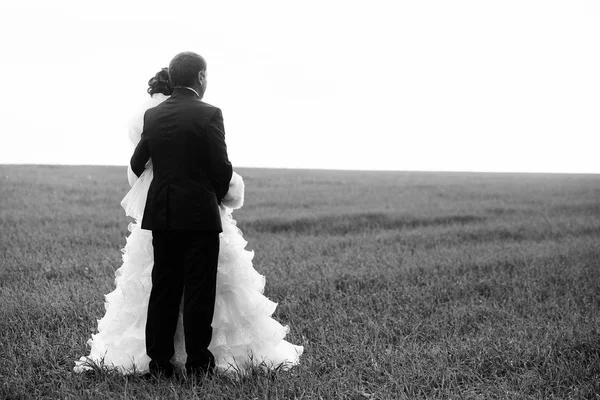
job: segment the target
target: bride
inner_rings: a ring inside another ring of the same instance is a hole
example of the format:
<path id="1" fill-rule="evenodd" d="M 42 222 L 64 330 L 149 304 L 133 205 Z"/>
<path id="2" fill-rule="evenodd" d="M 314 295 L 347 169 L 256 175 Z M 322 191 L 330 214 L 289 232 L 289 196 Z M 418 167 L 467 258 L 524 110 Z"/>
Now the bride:
<path id="1" fill-rule="evenodd" d="M 223 231 L 220 235 L 220 245 L 214 315 L 212 322 L 213 332 L 209 350 L 214 356 L 217 371 L 242 373 L 255 366 L 286 369 L 298 363 L 304 347 L 291 344 L 284 339 L 289 330 L 271 317 L 277 305 L 262 294 L 266 279 L 254 269 L 252 264 L 253 252 L 245 250 L 246 243 L 232 216 L 232 210 L 241 208 L 244 200 L 244 184 L 242 178 L 234 172 L 230 183 L 229 190 L 220 207 Z M 98 321 L 98 332 L 87 341 L 91 348 L 89 355 L 81 357 L 75 364 L 74 372 L 83 372 L 103 365 L 124 374 L 148 371 L 150 359 L 146 353 L 145 330 L 149 298 L 152 285 L 151 276 L 153 265 L 152 231 L 140 229 L 148 190 L 153 177 L 151 161 L 138 179 L 129 167 L 128 176 L 131 189 L 121 203 L 127 215 L 136 220 L 128 226 L 130 232 L 123 253 L 123 264 L 115 273 L 116 290 L 105 296 L 105 316 Z M 134 116 L 130 125 L 129 137 L 134 147 L 140 141 L 145 111 L 167 99 L 173 90 L 169 82 L 167 67 L 163 68 L 149 82 L 148 92 L 151 96 Z M 185 366 L 186 358 L 182 313 L 180 308 L 179 319 L 174 339 L 175 353 L 170 362 L 180 367 Z"/>

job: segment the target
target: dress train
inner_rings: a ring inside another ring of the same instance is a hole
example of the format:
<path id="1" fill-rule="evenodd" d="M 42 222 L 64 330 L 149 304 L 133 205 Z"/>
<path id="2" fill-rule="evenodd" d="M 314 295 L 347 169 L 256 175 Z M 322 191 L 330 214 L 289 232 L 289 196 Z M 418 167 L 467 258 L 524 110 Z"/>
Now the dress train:
<path id="1" fill-rule="evenodd" d="M 242 207 L 244 194 L 244 184 L 240 176 L 234 173 L 229 192 L 220 208 L 223 230 L 220 236 L 220 247 L 212 341 L 208 349 L 214 354 L 217 369 L 223 372 L 244 371 L 253 366 L 287 369 L 299 363 L 299 359 L 303 352 L 303 347 L 291 344 L 284 339 L 290 329 L 271 318 L 277 304 L 263 295 L 265 277 L 259 274 L 252 266 L 253 252 L 244 249 L 247 243 L 232 216 L 232 209 Z M 141 220 L 148 190 L 153 177 L 153 171 L 150 166 L 137 180 L 121 203 L 127 214 L 136 220 L 127 226 L 130 232 L 123 250 L 123 264 L 115 273 L 115 290 L 105 296 L 105 316 L 98 321 L 98 331 L 88 342 L 91 348 L 90 354 L 77 361 L 74 371 L 82 372 L 93 368 L 90 364 L 100 364 L 124 374 L 148 371 L 149 358 L 146 353 L 145 342 L 145 328 L 149 296 L 152 285 L 151 276 L 153 261 L 152 232 L 141 228 Z M 184 366 L 186 358 L 181 311 L 174 340 L 175 354 L 171 360 L 175 365 Z"/>

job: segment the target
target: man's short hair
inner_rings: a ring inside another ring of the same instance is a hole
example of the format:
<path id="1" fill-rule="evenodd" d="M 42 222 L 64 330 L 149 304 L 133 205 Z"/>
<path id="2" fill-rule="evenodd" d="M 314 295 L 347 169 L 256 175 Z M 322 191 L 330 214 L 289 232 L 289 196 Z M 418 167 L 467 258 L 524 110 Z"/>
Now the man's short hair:
<path id="1" fill-rule="evenodd" d="M 178 87 L 176 86 L 192 87 L 196 85 L 198 81 L 198 73 L 201 71 L 206 71 L 207 64 L 203 57 L 196 53 L 188 51 L 186 52 L 182 52 L 176 55 L 171 61 L 169 65 L 169 74 L 170 80 L 173 86 Z"/>

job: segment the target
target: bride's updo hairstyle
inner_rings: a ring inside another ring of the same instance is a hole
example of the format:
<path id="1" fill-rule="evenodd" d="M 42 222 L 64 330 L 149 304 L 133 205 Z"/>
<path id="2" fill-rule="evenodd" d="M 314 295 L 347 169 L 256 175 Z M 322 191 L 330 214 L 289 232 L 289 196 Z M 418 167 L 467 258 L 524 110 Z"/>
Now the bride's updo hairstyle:
<path id="1" fill-rule="evenodd" d="M 148 82 L 148 86 L 147 92 L 151 95 L 158 93 L 161 93 L 168 96 L 172 94 L 173 90 L 173 86 L 170 82 L 168 68 L 162 68 L 155 76 L 151 78 Z"/>
<path id="2" fill-rule="evenodd" d="M 207 64 L 203 57 L 196 53 L 192 52 L 183 52 L 176 55 L 171 61 L 169 65 L 168 71 L 171 82 L 174 87 L 194 87 L 198 82 L 198 73 L 201 71 L 206 71 Z"/>

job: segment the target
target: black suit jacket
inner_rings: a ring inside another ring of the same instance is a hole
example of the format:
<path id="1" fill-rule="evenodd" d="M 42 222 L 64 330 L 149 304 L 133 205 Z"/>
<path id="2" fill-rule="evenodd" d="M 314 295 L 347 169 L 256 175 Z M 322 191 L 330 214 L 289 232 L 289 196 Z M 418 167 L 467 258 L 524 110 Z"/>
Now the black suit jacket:
<path id="1" fill-rule="evenodd" d="M 232 173 L 232 166 L 228 159 L 222 114 L 220 109 L 200 101 L 193 91 L 183 88 L 176 88 L 171 97 L 156 107 L 147 110 L 144 116 L 144 131 L 131 159 L 131 166 L 134 173 L 139 176 L 144 171 L 146 163 L 151 157 L 154 171 L 154 177 L 149 190 L 142 222 L 142 229 L 159 231 L 166 230 L 186 230 L 223 231 L 218 206 L 227 192 Z"/>

